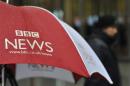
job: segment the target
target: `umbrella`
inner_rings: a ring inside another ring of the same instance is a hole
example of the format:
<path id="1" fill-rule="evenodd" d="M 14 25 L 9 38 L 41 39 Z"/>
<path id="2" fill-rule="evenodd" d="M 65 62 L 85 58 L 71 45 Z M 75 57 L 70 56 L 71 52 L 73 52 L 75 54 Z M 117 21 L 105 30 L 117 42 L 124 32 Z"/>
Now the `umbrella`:
<path id="1" fill-rule="evenodd" d="M 19 7 L 10 5 L 0 2 L 0 21 L 1 19 L 0 23 L 0 50 L 0 63 L 3 64 L 17 64 L 22 63 L 39 64 L 44 64 L 53 66 L 69 70 L 78 74 L 86 77 L 90 77 L 90 75 L 96 72 L 101 73 L 99 74 L 103 75 L 111 84 L 112 82 L 109 76 L 104 67 L 94 52 L 88 44 L 79 34 L 74 31 L 74 33 L 69 33 L 73 31 L 70 26 L 69 26 L 55 17 L 55 16 L 48 11 L 39 7 L 27 6 L 23 6 Z M 77 42 L 80 38 L 81 43 Z M 82 49 L 86 50 L 85 51 L 81 52 Z M 75 38 L 73 36 L 79 36 Z"/>

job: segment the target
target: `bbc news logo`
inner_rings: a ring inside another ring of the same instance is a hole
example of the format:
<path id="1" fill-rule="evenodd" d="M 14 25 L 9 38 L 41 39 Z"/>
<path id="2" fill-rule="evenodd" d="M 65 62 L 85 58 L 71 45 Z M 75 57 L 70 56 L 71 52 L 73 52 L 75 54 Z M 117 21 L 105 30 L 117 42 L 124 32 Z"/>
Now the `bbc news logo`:
<path id="1" fill-rule="evenodd" d="M 15 30 L 16 37 L 17 36 L 24 37 L 28 37 L 39 38 L 39 33 L 38 32 L 26 31 L 19 30 Z"/>
<path id="2" fill-rule="evenodd" d="M 48 54 L 52 54 L 54 50 L 53 47 L 53 43 L 49 42 L 51 41 L 47 41 L 40 39 L 40 37 L 39 32 L 28 31 L 18 30 L 13 31 L 15 32 L 16 37 L 12 39 L 11 39 L 7 37 L 4 39 L 4 44 L 6 45 L 4 45 L 6 50 L 18 50 L 16 51 L 22 50 L 28 52 L 32 54 L 37 54 L 37 52 L 41 54 L 48 55 Z M 33 38 L 33 39 L 31 39 L 29 38 Z M 38 38 L 36 39 L 34 39 L 34 38 Z"/>

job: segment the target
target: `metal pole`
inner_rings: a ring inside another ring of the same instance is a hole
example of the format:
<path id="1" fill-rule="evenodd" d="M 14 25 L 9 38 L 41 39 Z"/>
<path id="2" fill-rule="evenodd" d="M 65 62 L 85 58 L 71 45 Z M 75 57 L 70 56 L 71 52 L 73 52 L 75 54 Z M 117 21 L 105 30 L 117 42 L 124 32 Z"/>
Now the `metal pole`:
<path id="1" fill-rule="evenodd" d="M 9 0 L 6 0 L 6 3 L 9 3 Z"/>
<path id="2" fill-rule="evenodd" d="M 2 70 L 1 68 L 2 74 L 2 86 L 5 86 L 5 65 L 2 65 Z"/>

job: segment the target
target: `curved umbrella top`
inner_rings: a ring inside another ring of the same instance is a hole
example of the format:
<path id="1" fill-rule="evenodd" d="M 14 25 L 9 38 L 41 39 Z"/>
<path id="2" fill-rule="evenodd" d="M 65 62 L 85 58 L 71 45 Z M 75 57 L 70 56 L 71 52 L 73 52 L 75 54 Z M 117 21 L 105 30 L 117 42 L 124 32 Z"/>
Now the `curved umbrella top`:
<path id="1" fill-rule="evenodd" d="M 58 21 L 56 20 L 54 16 L 53 16 L 49 13 L 40 9 L 31 7 L 18 7 L 10 5 L 3 3 L 1 3 L 0 6 L 0 12 L 1 10 L 0 17 L 0 27 L 1 27 L 0 32 L 0 45 L 3 45 L 1 46 L 0 47 L 0 63 L 2 64 L 21 63 L 25 63 L 42 64 L 46 64 L 60 67 L 71 70 L 72 71 L 78 71 L 85 76 L 87 75 L 88 77 L 88 74 L 83 64 L 79 54 L 70 38 Z"/>
<path id="2" fill-rule="evenodd" d="M 71 28 L 69 26 L 65 25 L 47 10 L 37 7 L 25 7 L 27 6 L 19 7 L 10 5 L 0 2 L 0 21 L 1 19 L 0 23 L 0 50 L 0 63 L 3 64 L 7 64 L 14 63 L 12 64 L 22 63 L 41 64 L 45 64 L 62 68 L 69 70 L 81 75 L 88 77 L 94 72 L 98 72 L 108 79 L 111 84 L 112 82 L 103 66 L 99 60 L 96 55 L 90 47 L 83 39 L 78 33 L 76 33 L 74 30 L 74 34 L 70 33 L 71 31 L 67 28 Z M 74 39 L 73 35 L 77 36 L 79 37 Z M 78 42 L 79 39 L 81 39 L 81 42 Z M 74 35 L 75 34 L 77 34 L 78 34 L 79 35 Z M 81 50 L 83 49 L 84 51 Z"/>

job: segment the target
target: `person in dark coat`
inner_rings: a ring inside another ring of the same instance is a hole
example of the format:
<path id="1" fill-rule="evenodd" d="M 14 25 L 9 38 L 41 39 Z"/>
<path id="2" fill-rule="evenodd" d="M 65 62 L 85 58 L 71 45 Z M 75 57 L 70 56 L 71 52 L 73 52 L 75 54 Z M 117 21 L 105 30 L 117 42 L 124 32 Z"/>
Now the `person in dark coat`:
<path id="1" fill-rule="evenodd" d="M 104 16 L 98 19 L 100 20 L 95 24 L 96 28 L 96 30 L 91 36 L 86 39 L 87 41 L 93 49 L 103 64 L 111 78 L 113 82 L 113 84 L 112 85 L 106 80 L 102 77 L 100 76 L 101 77 L 92 76 L 91 78 L 87 79 L 86 78 L 85 84 L 84 86 L 120 86 L 120 75 L 118 67 L 118 62 L 116 57 L 111 48 L 111 47 L 115 41 L 118 35 L 118 27 L 117 29 L 115 18 L 111 16 Z"/>

